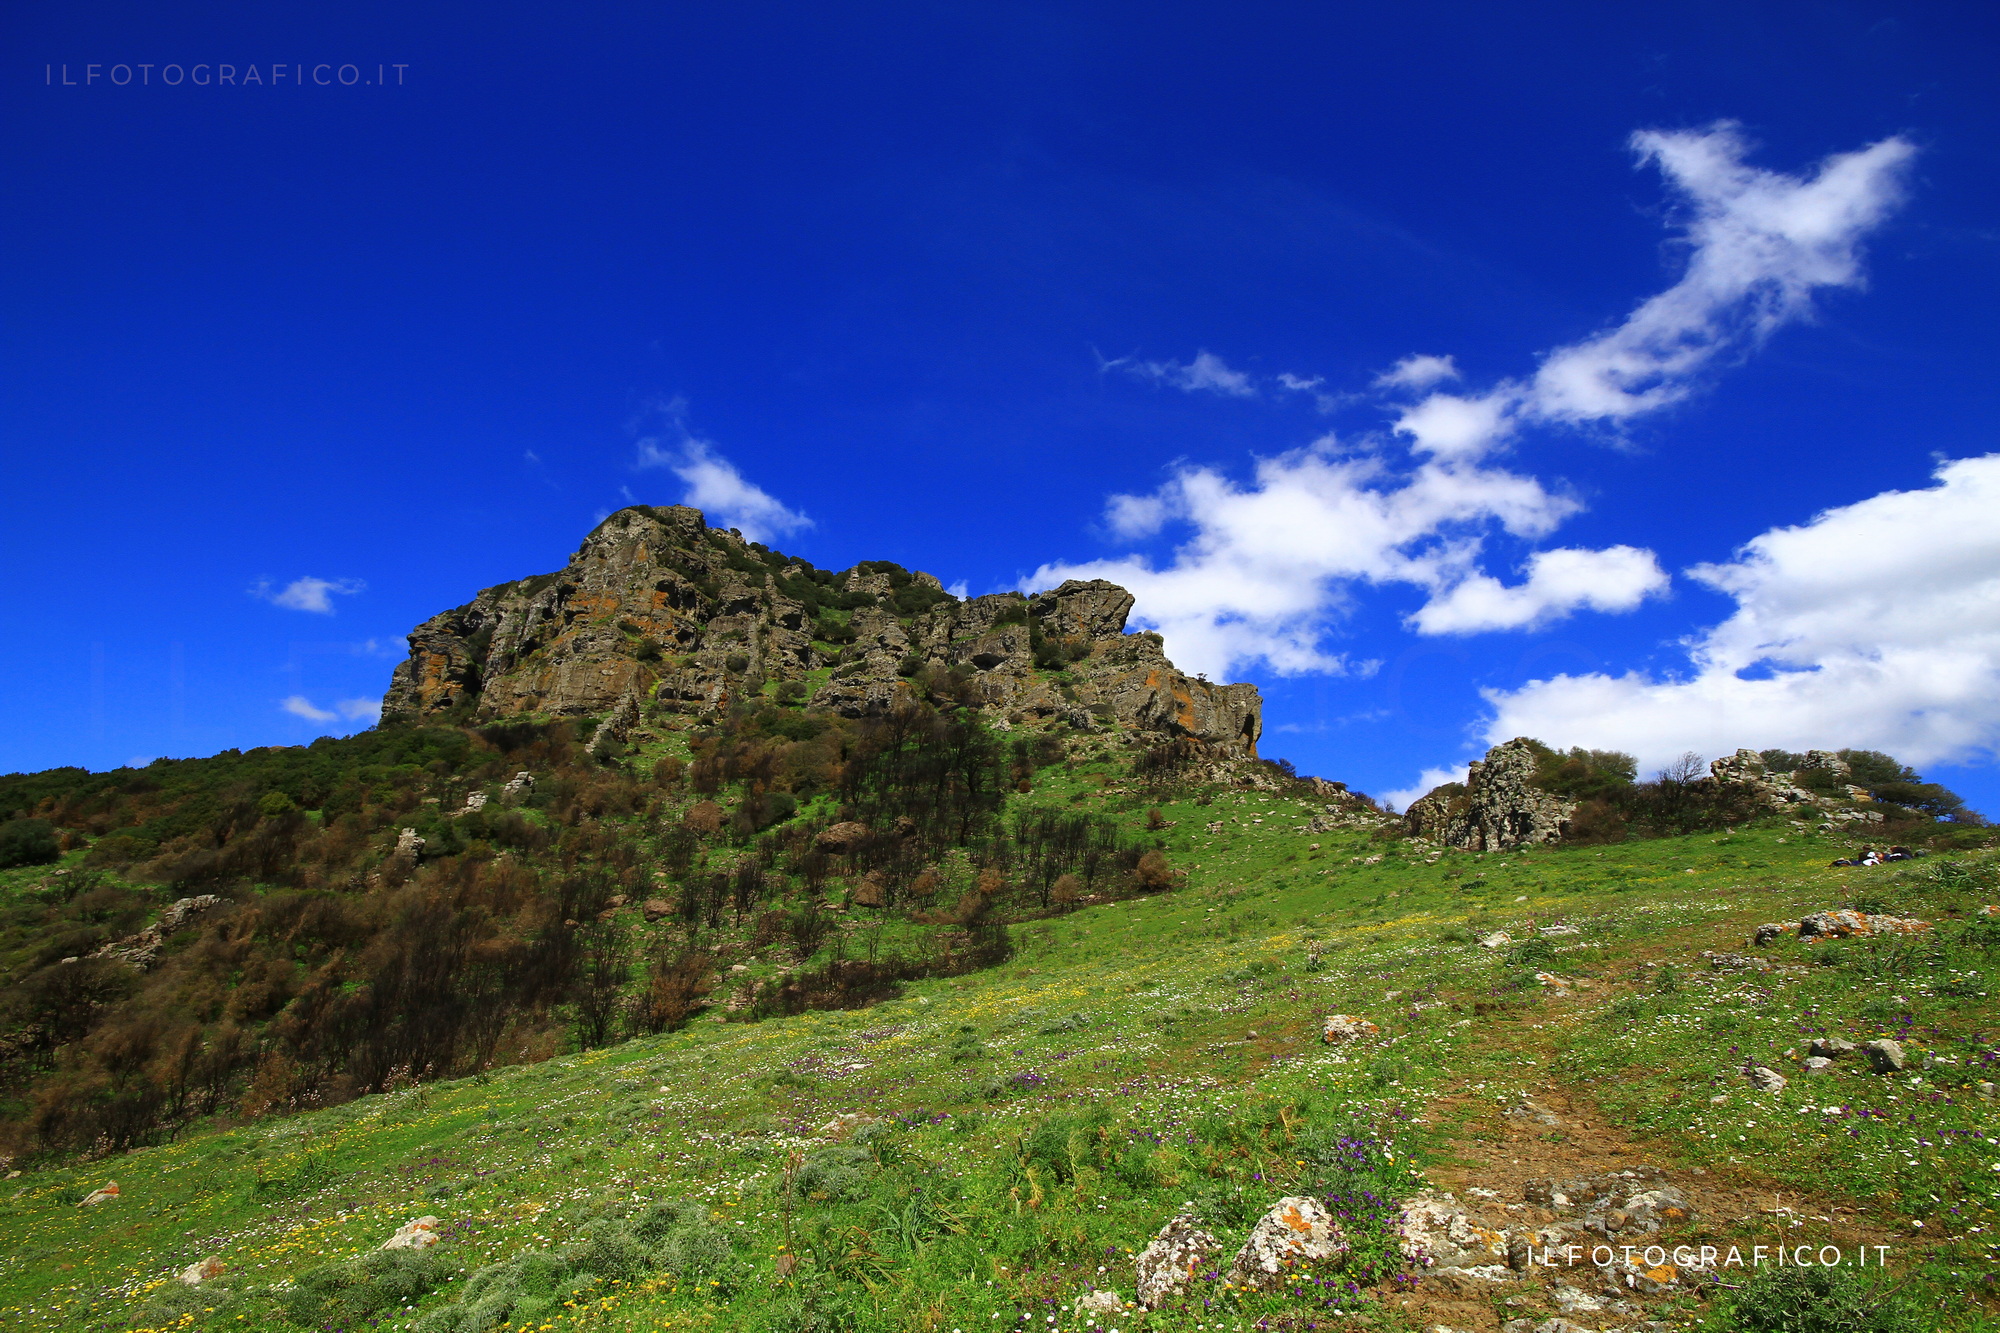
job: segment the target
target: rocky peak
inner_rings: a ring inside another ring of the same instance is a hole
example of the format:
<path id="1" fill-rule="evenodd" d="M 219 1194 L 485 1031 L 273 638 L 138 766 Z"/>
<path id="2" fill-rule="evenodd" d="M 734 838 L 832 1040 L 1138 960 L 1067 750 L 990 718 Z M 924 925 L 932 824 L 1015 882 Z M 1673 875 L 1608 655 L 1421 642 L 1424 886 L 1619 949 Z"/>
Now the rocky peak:
<path id="1" fill-rule="evenodd" d="M 1261 697 L 1252 685 L 1219 685 L 1185 676 L 1166 659 L 1158 635 L 1124 632 L 1134 597 L 1105 580 L 1073 581 L 1032 596 L 1009 592 L 959 600 L 931 575 L 876 561 L 833 574 L 713 527 L 693 508 L 635 506 L 614 513 L 589 534 L 563 570 L 496 586 L 416 627 L 384 701 L 384 720 L 541 715 L 611 718 L 615 727 L 648 707 L 702 715 L 785 681 L 808 687 L 812 704 L 855 716 L 885 711 L 911 694 L 910 680 L 932 669 L 958 674 L 961 694 L 1010 724 L 1061 721 L 1084 731 L 1119 727 L 1197 738 L 1230 755 L 1253 757 L 1261 729 Z"/>
<path id="2" fill-rule="evenodd" d="M 1412 803 L 1404 819 L 1411 833 L 1456 848 L 1479 851 L 1502 850 L 1527 844 L 1560 842 L 1577 804 L 1533 785 L 1543 751 L 1528 738 L 1516 738 L 1491 748 L 1483 760 L 1471 763 L 1465 784 L 1446 784 Z"/>

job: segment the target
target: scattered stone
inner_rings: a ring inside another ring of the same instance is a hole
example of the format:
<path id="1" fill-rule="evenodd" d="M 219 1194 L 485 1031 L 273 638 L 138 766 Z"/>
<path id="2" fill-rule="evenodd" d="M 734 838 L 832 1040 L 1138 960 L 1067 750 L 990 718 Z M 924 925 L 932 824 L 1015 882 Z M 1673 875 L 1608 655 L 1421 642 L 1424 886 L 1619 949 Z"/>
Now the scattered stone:
<path id="1" fill-rule="evenodd" d="M 1763 960 L 1734 953 L 1711 951 L 1704 951 L 1702 955 L 1708 962 L 1711 969 L 1718 970 L 1765 970 L 1768 966 Z"/>
<path id="2" fill-rule="evenodd" d="M 198 1287 L 204 1282 L 220 1276 L 225 1272 L 225 1267 L 218 1257 L 213 1256 L 184 1268 L 177 1278 L 180 1282 L 191 1287 Z"/>
<path id="3" fill-rule="evenodd" d="M 400 1228 L 378 1248 L 384 1250 L 410 1249 L 415 1250 L 427 1249 L 437 1244 L 440 1238 L 435 1233 L 440 1219 L 428 1215 L 409 1222 Z"/>
<path id="4" fill-rule="evenodd" d="M 465 804 L 459 814 L 470 814 L 482 810 L 489 800 L 486 792 L 473 792 L 468 794 Z"/>
<path id="5" fill-rule="evenodd" d="M 1818 1056 L 1811 1056 L 1804 1059 L 1803 1066 L 1807 1073 L 1816 1074 L 1825 1072 L 1835 1067 L 1834 1059 Z"/>
<path id="6" fill-rule="evenodd" d="M 839 1114 L 818 1128 L 817 1133 L 822 1136 L 838 1139 L 844 1138 L 864 1127 L 877 1123 L 879 1118 L 866 1112 L 848 1112 Z"/>
<path id="7" fill-rule="evenodd" d="M 1318 1201 L 1302 1196 L 1287 1196 L 1277 1201 L 1258 1222 L 1231 1265 L 1229 1281 L 1263 1290 L 1275 1289 L 1288 1271 L 1300 1264 L 1335 1258 L 1348 1252 L 1349 1246 L 1338 1224 Z"/>
<path id="8" fill-rule="evenodd" d="M 1762 1091 L 1774 1093 L 1783 1091 L 1787 1083 L 1787 1079 L 1776 1071 L 1762 1066 L 1750 1066 L 1743 1071 L 1746 1077 Z"/>
<path id="9" fill-rule="evenodd" d="M 1365 1018 L 1344 1014 L 1331 1014 L 1324 1020 L 1323 1037 L 1327 1044 L 1344 1044 L 1376 1035 L 1380 1032 L 1378 1026 Z"/>
<path id="10" fill-rule="evenodd" d="M 1915 933 L 1930 929 L 1930 924 L 1920 920 L 1868 913 L 1849 908 L 1811 914 L 1802 920 L 1798 928 L 1799 938 L 1828 938 L 1865 937 L 1878 934 Z"/>
<path id="11" fill-rule="evenodd" d="M 205 894 L 177 900 L 164 909 L 158 921 L 144 931 L 101 946 L 90 956 L 111 959 L 145 971 L 156 961 L 168 937 L 182 929 L 206 912 L 224 905 L 225 900 L 217 895 Z"/>
<path id="12" fill-rule="evenodd" d="M 1182 1213 L 1169 1221 L 1139 1255 L 1136 1261 L 1138 1303 L 1150 1309 L 1157 1308 L 1179 1290 L 1185 1287 L 1206 1269 L 1210 1269 L 1222 1249 L 1218 1240 L 1200 1226 L 1200 1219 L 1189 1213 Z"/>
<path id="13" fill-rule="evenodd" d="M 1908 1057 L 1899 1043 L 1891 1039 L 1877 1039 L 1863 1044 L 1861 1048 L 1876 1073 L 1885 1074 L 1903 1071 L 1907 1067 Z"/>
<path id="14" fill-rule="evenodd" d="M 1575 936 L 1581 933 L 1580 928 L 1574 925 L 1566 924 L 1558 924 L 1539 928 L 1539 934 L 1545 938 Z"/>
<path id="15" fill-rule="evenodd" d="M 1512 936 L 1504 931 L 1496 931 L 1479 939 L 1478 943 L 1482 947 L 1489 949 L 1497 949 L 1512 942 Z"/>
<path id="16" fill-rule="evenodd" d="M 850 901 L 857 906 L 879 909 L 886 907 L 888 891 L 886 882 L 879 871 L 869 871 L 855 887 L 850 896 Z"/>
<path id="17" fill-rule="evenodd" d="M 1976 1084 L 1976 1089 L 1979 1096 L 1991 1100 L 2000 1094 L 2000 1086 L 1992 1081 L 1981 1081 Z"/>
<path id="18" fill-rule="evenodd" d="M 1450 1193 L 1423 1191 L 1402 1203 L 1398 1221 L 1401 1252 L 1407 1261 L 1422 1268 L 1482 1268 L 1506 1262 L 1508 1241 L 1504 1234 L 1475 1222 Z"/>
<path id="19" fill-rule="evenodd" d="M 814 840 L 814 849 L 831 854 L 846 854 L 858 850 L 873 836 L 872 831 L 867 825 L 852 821 L 842 821 L 821 832 Z"/>
<path id="20" fill-rule="evenodd" d="M 1753 945 L 1760 948 L 1769 944 L 1793 930 L 1789 923 L 1765 923 L 1757 926 L 1753 939 Z"/>
<path id="21" fill-rule="evenodd" d="M 649 898 L 642 905 L 642 912 L 646 921 L 650 923 L 672 915 L 674 908 L 670 901 L 660 898 Z"/>
<path id="22" fill-rule="evenodd" d="M 1842 1038 L 1834 1037 L 1814 1038 L 1809 1047 L 1809 1055 L 1832 1060 L 1853 1052 L 1857 1049 L 1855 1044 Z"/>
<path id="23" fill-rule="evenodd" d="M 91 1207 L 119 1197 L 121 1193 L 118 1183 L 114 1180 L 108 1182 L 105 1186 L 95 1191 L 79 1202 L 78 1207 Z"/>
<path id="24" fill-rule="evenodd" d="M 501 797 L 504 804 L 516 804 L 530 796 L 534 792 L 536 783 L 533 774 L 527 771 L 520 771 L 503 786 Z"/>
<path id="25" fill-rule="evenodd" d="M 1115 1290 L 1092 1290 L 1076 1301 L 1075 1312 L 1080 1315 L 1118 1315 L 1124 1313 L 1124 1303 Z"/>
<path id="26" fill-rule="evenodd" d="M 426 843 L 425 839 L 418 835 L 415 829 L 406 827 L 401 830 L 393 853 L 396 857 L 409 860 L 415 860 L 419 858 Z"/>

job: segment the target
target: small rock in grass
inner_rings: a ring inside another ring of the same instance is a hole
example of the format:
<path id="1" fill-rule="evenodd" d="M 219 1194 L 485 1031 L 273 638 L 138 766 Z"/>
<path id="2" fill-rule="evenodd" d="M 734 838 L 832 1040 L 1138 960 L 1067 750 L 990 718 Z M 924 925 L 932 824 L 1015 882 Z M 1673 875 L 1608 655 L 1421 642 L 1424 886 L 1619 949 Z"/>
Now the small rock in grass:
<path id="1" fill-rule="evenodd" d="M 1853 1052 L 1858 1048 L 1854 1043 L 1838 1037 L 1824 1037 L 1813 1039 L 1809 1047 L 1809 1054 L 1814 1057 L 1820 1057 L 1832 1060 Z"/>
<path id="2" fill-rule="evenodd" d="M 1331 1014 L 1324 1020 L 1323 1037 L 1327 1044 L 1343 1044 L 1375 1035 L 1379 1032 L 1378 1026 L 1362 1017 L 1344 1014 Z"/>
<path id="3" fill-rule="evenodd" d="M 1907 1067 L 1908 1057 L 1899 1043 L 1891 1039 L 1878 1039 L 1863 1044 L 1862 1048 L 1875 1072 L 1885 1074 L 1903 1071 Z"/>
<path id="4" fill-rule="evenodd" d="M 1512 942 L 1512 937 L 1505 931 L 1496 931 L 1479 939 L 1478 943 L 1482 947 L 1495 950 Z"/>
<path id="5" fill-rule="evenodd" d="M 1344 1255 L 1350 1248 L 1338 1224 L 1318 1201 L 1304 1196 L 1288 1196 L 1277 1201 L 1258 1222 L 1232 1264 L 1229 1275 L 1230 1282 L 1263 1290 L 1276 1289 L 1288 1271 L 1303 1263 L 1329 1259 Z"/>
<path id="6" fill-rule="evenodd" d="M 1200 1219 L 1189 1213 L 1183 1213 L 1170 1220 L 1136 1259 L 1138 1301 L 1148 1308 L 1156 1308 L 1210 1266 L 1221 1250 L 1220 1241 L 1201 1227 Z"/>
<path id="7" fill-rule="evenodd" d="M 1762 947 L 1785 935 L 1793 929 L 1788 923 L 1766 923 L 1758 926 L 1752 939 L 1755 946 Z"/>
<path id="8" fill-rule="evenodd" d="M 1812 1074 L 1823 1073 L 1835 1067 L 1835 1062 L 1830 1058 L 1819 1056 L 1810 1056 L 1803 1062 L 1806 1072 Z"/>
<path id="9" fill-rule="evenodd" d="M 118 1183 L 114 1180 L 108 1182 L 105 1186 L 95 1191 L 79 1202 L 78 1207 L 87 1207 L 118 1198 L 121 1192 Z"/>
<path id="10" fill-rule="evenodd" d="M 187 1267 L 177 1276 L 180 1282 L 191 1287 L 198 1287 L 204 1282 L 222 1275 L 226 1268 L 218 1257 L 212 1256 Z"/>
<path id="11" fill-rule="evenodd" d="M 1114 1315 L 1123 1314 L 1124 1305 L 1116 1290 L 1092 1290 L 1079 1299 L 1076 1304 L 1076 1312 L 1080 1315 Z"/>
<path id="12" fill-rule="evenodd" d="M 1761 1066 L 1751 1066 L 1744 1070 L 1745 1076 L 1761 1090 L 1774 1093 L 1781 1092 L 1787 1084 L 1786 1078 L 1774 1070 Z"/>
<path id="13" fill-rule="evenodd" d="M 424 1216 L 408 1223 L 398 1229 L 391 1238 L 378 1247 L 383 1250 L 409 1249 L 416 1250 L 426 1249 L 437 1244 L 439 1240 L 435 1230 L 439 1221 L 435 1216 Z"/>

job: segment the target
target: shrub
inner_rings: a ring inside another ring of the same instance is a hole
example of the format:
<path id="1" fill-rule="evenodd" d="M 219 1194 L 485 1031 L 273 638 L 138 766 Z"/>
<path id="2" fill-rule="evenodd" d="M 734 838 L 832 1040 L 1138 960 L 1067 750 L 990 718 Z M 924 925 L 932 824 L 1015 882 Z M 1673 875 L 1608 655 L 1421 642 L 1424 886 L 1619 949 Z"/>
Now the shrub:
<path id="1" fill-rule="evenodd" d="M 0 869 L 29 865 L 52 863 L 60 858 L 60 848 L 52 826 L 43 819 L 17 818 L 0 825 Z"/>
<path id="2" fill-rule="evenodd" d="M 1937 1326 L 1907 1299 L 1885 1291 L 1856 1272 L 1840 1268 L 1788 1267 L 1762 1269 L 1727 1302 L 1733 1326 L 1749 1333 L 1918 1333 Z"/>
<path id="3" fill-rule="evenodd" d="M 309 1328 L 351 1328 L 374 1322 L 374 1316 L 418 1298 L 444 1279 L 447 1266 L 433 1250 L 374 1251 L 359 1258 L 323 1265 L 299 1275 L 295 1289 L 284 1298 L 283 1307 L 291 1322 Z"/>

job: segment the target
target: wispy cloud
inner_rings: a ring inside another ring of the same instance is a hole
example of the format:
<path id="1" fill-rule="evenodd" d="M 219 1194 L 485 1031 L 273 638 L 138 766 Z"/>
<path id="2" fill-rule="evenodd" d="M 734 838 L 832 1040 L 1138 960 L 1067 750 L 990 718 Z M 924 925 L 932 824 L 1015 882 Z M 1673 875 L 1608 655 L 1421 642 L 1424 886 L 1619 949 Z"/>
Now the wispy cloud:
<path id="1" fill-rule="evenodd" d="M 343 718 L 352 721 L 366 721 L 372 723 L 380 719 L 380 700 L 369 698 L 351 698 L 334 701 L 331 708 L 320 708 L 304 695 L 292 695 L 279 702 L 282 711 L 308 721 L 323 723 L 335 721 Z"/>
<path id="2" fill-rule="evenodd" d="M 276 588 L 270 580 L 261 580 L 250 590 L 252 595 L 285 609 L 328 615 L 334 614 L 333 596 L 353 596 L 365 590 L 366 584 L 358 579 L 328 579 L 306 576 Z"/>
<path id="3" fill-rule="evenodd" d="M 1394 432 L 1409 454 L 1377 444 L 1346 445 L 1328 436 L 1307 447 L 1258 461 L 1253 483 L 1241 486 L 1212 468 L 1178 465 L 1154 492 L 1111 496 L 1105 523 L 1120 538 L 1139 541 L 1181 524 L 1191 531 L 1163 566 L 1145 556 L 1045 565 L 1024 583 L 1043 588 L 1070 577 L 1107 577 L 1126 584 L 1137 596 L 1136 618 L 1166 634 L 1176 661 L 1217 675 L 1258 659 L 1280 673 L 1351 670 L 1355 665 L 1322 645 L 1359 584 L 1408 584 L 1425 590 L 1429 599 L 1407 622 L 1420 634 L 1454 634 L 1533 627 L 1578 610 L 1625 611 L 1666 590 L 1669 581 L 1651 552 L 1628 546 L 1544 551 L 1528 556 L 1526 581 L 1510 588 L 1480 568 L 1488 537 L 1541 540 L 1582 507 L 1564 489 L 1495 465 L 1495 451 L 1525 425 L 1615 424 L 1685 399 L 1711 365 L 1809 314 L 1814 291 L 1860 283 L 1860 243 L 1895 207 L 1913 147 L 1899 137 L 1829 159 L 1808 175 L 1793 176 L 1744 165 L 1748 147 L 1735 126 L 1721 123 L 1704 130 L 1638 133 L 1631 141 L 1641 163 L 1659 166 L 1682 209 L 1675 222 L 1689 255 L 1680 279 L 1610 329 L 1545 355 L 1534 374 L 1479 392 L 1434 387 L 1461 378 L 1451 357 L 1408 356 L 1375 381 L 1391 397 Z M 1256 384 L 1216 360 L 1198 376 L 1206 352 L 1187 364 L 1119 361 L 1105 365 L 1183 387 L 1248 396 Z"/>
<path id="4" fill-rule="evenodd" d="M 733 463 L 720 454 L 712 442 L 696 437 L 684 424 L 684 404 L 676 399 L 660 408 L 668 426 L 664 435 L 645 436 L 638 441 L 636 465 L 642 469 L 663 468 L 673 472 L 686 486 L 680 502 L 701 509 L 712 524 L 736 528 L 749 540 L 766 541 L 812 527 L 814 522 L 803 513 L 792 509 L 743 476 Z"/>
<path id="5" fill-rule="evenodd" d="M 1106 371 L 1117 370 L 1135 377 L 1174 387 L 1188 393 L 1207 392 L 1229 397 L 1251 398 L 1258 394 L 1249 374 L 1231 368 L 1223 359 L 1205 350 L 1199 350 L 1190 362 L 1152 361 L 1129 357 L 1100 361 L 1100 369 Z"/>

